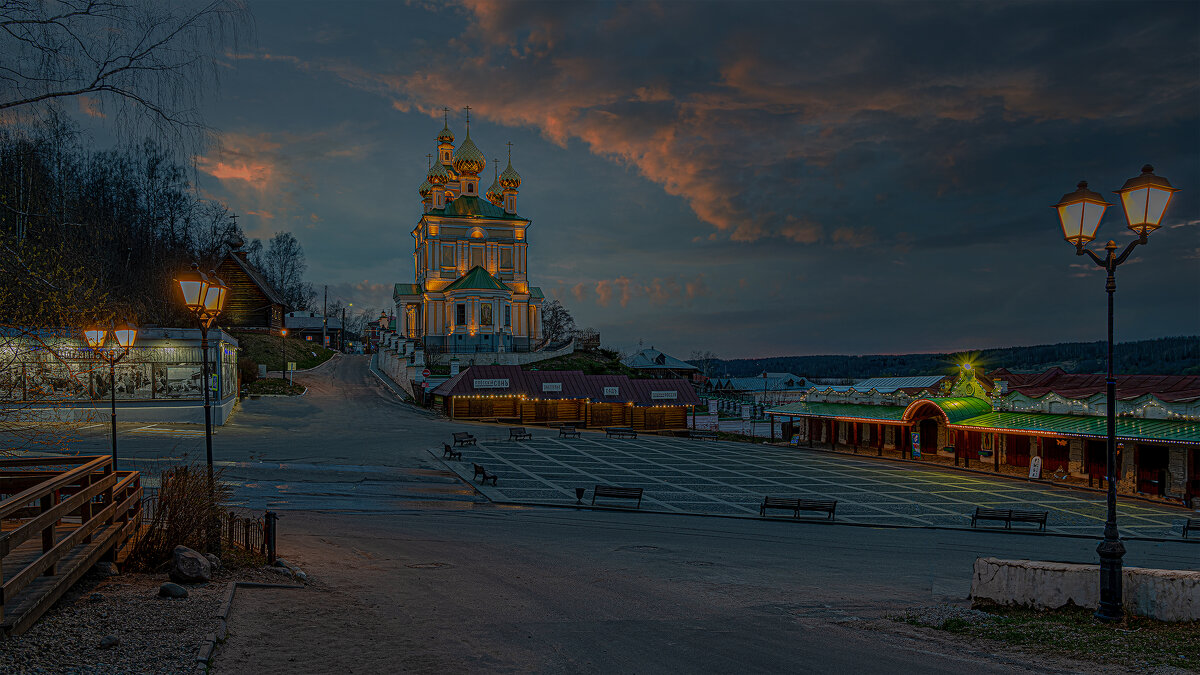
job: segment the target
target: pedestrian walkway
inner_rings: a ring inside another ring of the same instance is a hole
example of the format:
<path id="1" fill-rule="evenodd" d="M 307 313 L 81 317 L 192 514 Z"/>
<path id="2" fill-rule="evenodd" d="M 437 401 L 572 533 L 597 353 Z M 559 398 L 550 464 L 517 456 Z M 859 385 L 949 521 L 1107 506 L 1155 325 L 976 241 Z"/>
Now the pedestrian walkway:
<path id="1" fill-rule="evenodd" d="M 489 439 L 482 433 L 479 447 L 466 447 L 462 463 L 449 463 L 469 480 L 473 462 L 501 475 L 498 486 L 476 486 L 493 501 L 556 504 L 575 504 L 575 487 L 586 487 L 589 501 L 594 484 L 644 488 L 643 509 L 671 512 L 757 516 L 763 495 L 837 499 L 837 521 L 887 525 L 968 527 L 975 507 L 1048 510 L 1048 531 L 1065 534 L 1100 534 L 1106 513 L 1105 496 L 1004 478 L 827 454 L 805 449 L 648 436 L 628 440 L 608 439 L 599 434 L 585 433 L 578 439 L 560 439 L 544 432 L 531 440 L 516 442 Z M 1123 536 L 1178 537 L 1188 511 L 1123 499 L 1119 504 L 1119 525 Z"/>

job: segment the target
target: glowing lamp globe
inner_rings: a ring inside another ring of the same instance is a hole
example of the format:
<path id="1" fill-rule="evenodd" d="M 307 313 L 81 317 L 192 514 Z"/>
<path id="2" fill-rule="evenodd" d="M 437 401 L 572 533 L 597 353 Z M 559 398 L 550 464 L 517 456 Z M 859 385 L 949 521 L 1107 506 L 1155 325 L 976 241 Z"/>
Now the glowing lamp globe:
<path id="1" fill-rule="evenodd" d="M 1142 168 L 1142 174 L 1126 181 L 1122 188 L 1115 192 L 1121 199 L 1129 229 L 1142 236 L 1146 236 L 1160 226 L 1165 210 L 1177 188 L 1172 187 L 1167 179 L 1154 175 L 1152 166 L 1148 164 Z"/>
<path id="2" fill-rule="evenodd" d="M 228 287 L 219 278 L 215 276 L 215 271 L 210 271 L 209 276 L 209 284 L 205 292 L 204 307 L 203 311 L 206 315 L 215 316 L 221 313 L 228 291 Z"/>
<path id="3" fill-rule="evenodd" d="M 136 340 L 138 328 L 128 322 L 123 322 L 114 326 L 113 333 L 119 345 L 124 349 L 128 349 L 133 346 Z"/>
<path id="4" fill-rule="evenodd" d="M 1080 248 L 1095 239 L 1096 232 L 1105 209 L 1110 205 L 1099 193 L 1089 190 L 1087 181 L 1080 181 L 1075 192 L 1064 195 L 1058 204 L 1054 205 L 1057 210 L 1065 239 Z"/>
<path id="5" fill-rule="evenodd" d="M 106 340 L 106 330 L 102 328 L 93 328 L 82 331 L 88 346 L 93 349 L 98 349 L 102 348 Z"/>
<path id="6" fill-rule="evenodd" d="M 203 311 L 209 282 L 208 278 L 200 272 L 198 264 L 193 263 L 190 270 L 179 275 L 176 281 L 180 287 L 185 305 L 191 312 L 198 313 Z"/>

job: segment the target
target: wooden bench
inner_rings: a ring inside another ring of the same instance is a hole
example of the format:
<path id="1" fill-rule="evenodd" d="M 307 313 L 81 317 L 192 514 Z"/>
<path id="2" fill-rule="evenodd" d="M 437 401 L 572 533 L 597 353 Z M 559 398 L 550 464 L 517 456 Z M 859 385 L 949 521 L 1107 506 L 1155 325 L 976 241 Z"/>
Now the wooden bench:
<path id="1" fill-rule="evenodd" d="M 976 511 L 972 518 L 971 526 L 975 528 L 978 521 L 983 520 L 1004 521 L 1006 529 L 1011 529 L 1012 522 L 1022 522 L 1039 523 L 1041 532 L 1045 530 L 1048 515 L 1047 511 L 1027 511 L 1007 509 L 988 509 L 977 507 Z"/>
<path id="2" fill-rule="evenodd" d="M 473 478 L 480 478 L 482 483 L 486 483 L 490 479 L 494 487 L 497 484 L 498 476 L 497 474 L 489 472 L 483 467 L 477 464 L 473 464 L 474 470 L 474 474 Z"/>
<path id="3" fill-rule="evenodd" d="M 518 427 L 514 428 L 510 428 L 509 441 L 532 439 L 532 434 L 522 427 Z"/>
<path id="4" fill-rule="evenodd" d="M 637 433 L 634 429 L 626 427 L 609 427 L 605 429 L 607 438 L 637 438 Z"/>
<path id="5" fill-rule="evenodd" d="M 1182 531 L 1182 537 L 1186 539 L 1191 531 L 1200 530 L 1200 518 L 1190 518 L 1185 520 Z"/>
<path id="6" fill-rule="evenodd" d="M 476 445 L 476 438 L 466 432 L 457 432 L 452 434 L 455 446 Z"/>
<path id="7" fill-rule="evenodd" d="M 573 426 L 569 425 L 559 426 L 559 438 L 580 438 L 580 432 Z"/>
<path id="8" fill-rule="evenodd" d="M 637 499 L 637 508 L 640 508 L 640 503 L 642 496 L 643 488 L 626 488 L 614 486 L 596 485 L 593 492 L 592 506 L 595 505 L 596 497 Z"/>
<path id="9" fill-rule="evenodd" d="M 797 498 L 788 498 L 765 496 L 763 503 L 760 507 L 760 516 L 765 517 L 767 508 L 792 510 L 794 517 L 798 518 L 801 511 L 827 512 L 829 520 L 834 520 L 837 500 L 816 500 Z"/>
<path id="10" fill-rule="evenodd" d="M 462 452 L 454 450 L 449 444 L 444 444 L 443 458 L 448 458 L 454 460 L 462 460 Z"/>
<path id="11" fill-rule="evenodd" d="M 706 430 L 689 430 L 689 437 L 695 439 L 718 440 L 718 435 L 716 431 Z"/>

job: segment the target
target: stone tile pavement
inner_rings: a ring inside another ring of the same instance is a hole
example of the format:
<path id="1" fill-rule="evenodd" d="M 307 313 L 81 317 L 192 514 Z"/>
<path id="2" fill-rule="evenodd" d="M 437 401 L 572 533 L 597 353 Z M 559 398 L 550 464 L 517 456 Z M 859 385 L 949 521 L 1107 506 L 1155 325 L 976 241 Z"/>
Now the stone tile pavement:
<path id="1" fill-rule="evenodd" d="M 584 503 L 589 503 L 594 484 L 644 488 L 642 510 L 757 517 L 763 495 L 836 499 L 838 521 L 867 524 L 968 527 L 975 507 L 1049 510 L 1047 531 L 1068 534 L 1100 534 L 1105 516 L 1104 495 L 940 468 L 834 455 L 805 449 L 641 435 L 638 439 L 606 439 L 602 434 L 583 432 L 580 439 L 558 439 L 554 430 L 533 430 L 533 440 L 508 442 L 506 428 L 497 428 L 495 434 L 475 426 L 471 432 L 481 439 L 478 447 L 464 447 L 463 462 L 447 462 L 450 467 L 470 482 L 474 462 L 500 475 L 498 487 L 475 485 L 492 501 L 558 505 L 575 504 L 575 487 L 587 487 Z M 1124 537 L 1178 537 L 1188 511 L 1123 499 L 1118 506 L 1118 524 Z M 1014 523 L 1013 529 L 1037 527 Z M 777 517 L 788 518 L 787 512 L 774 511 Z"/>

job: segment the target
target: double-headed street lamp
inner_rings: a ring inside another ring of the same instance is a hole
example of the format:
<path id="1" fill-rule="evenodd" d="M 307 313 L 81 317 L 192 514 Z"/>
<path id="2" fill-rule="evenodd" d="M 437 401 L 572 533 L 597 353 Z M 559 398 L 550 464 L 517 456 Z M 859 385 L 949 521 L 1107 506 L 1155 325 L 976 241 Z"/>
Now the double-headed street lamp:
<path id="1" fill-rule="evenodd" d="M 1106 408 L 1107 412 L 1107 517 L 1104 529 L 1104 540 L 1096 547 L 1100 558 L 1100 604 L 1095 617 L 1105 621 L 1119 621 L 1122 617 L 1122 560 L 1125 549 L 1119 538 L 1116 522 L 1116 505 L 1117 467 L 1115 430 L 1116 383 L 1113 368 L 1113 308 L 1116 268 L 1126 260 L 1137 245 L 1148 243 L 1148 234 L 1159 228 L 1166 209 L 1176 189 L 1164 178 L 1154 175 L 1152 165 L 1145 165 L 1140 176 L 1127 180 L 1120 190 L 1114 192 L 1120 196 L 1128 227 L 1139 236 L 1118 255 L 1115 241 L 1110 241 L 1105 245 L 1106 256 L 1102 257 L 1084 247 L 1094 239 L 1103 213 L 1109 205 L 1100 194 L 1090 190 L 1086 181 L 1079 182 L 1077 191 L 1064 195 L 1056 207 L 1066 241 L 1075 245 L 1077 255 L 1086 255 L 1107 271 L 1106 289 L 1108 296 Z"/>
<path id="2" fill-rule="evenodd" d="M 208 329 L 222 311 L 229 288 L 210 270 L 209 276 L 201 273 L 197 264 L 193 263 L 190 270 L 180 274 L 176 280 L 181 290 L 184 303 L 188 310 L 195 316 L 201 331 L 202 369 L 207 460 L 210 488 L 214 485 L 211 408 L 209 385 L 208 340 Z"/>
<path id="3" fill-rule="evenodd" d="M 112 325 L 111 332 L 119 347 L 108 350 L 103 349 L 107 341 L 109 330 L 97 327 L 87 329 L 83 331 L 86 342 L 96 356 L 108 362 L 110 366 L 111 435 L 111 454 L 113 471 L 117 471 L 117 441 L 115 391 L 116 387 L 115 374 L 115 363 L 119 361 L 126 356 L 136 340 L 138 328 L 127 322 Z"/>

